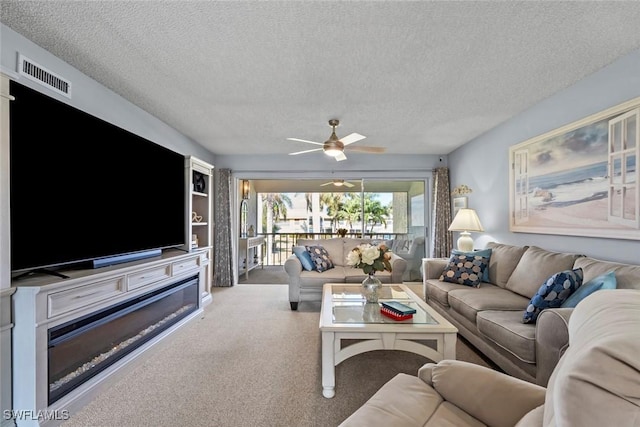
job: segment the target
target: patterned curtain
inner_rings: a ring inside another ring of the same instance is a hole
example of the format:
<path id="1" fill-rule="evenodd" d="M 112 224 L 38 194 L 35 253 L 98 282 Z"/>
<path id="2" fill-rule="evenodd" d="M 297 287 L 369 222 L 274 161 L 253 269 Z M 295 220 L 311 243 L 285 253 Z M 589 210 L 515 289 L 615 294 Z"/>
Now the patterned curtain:
<path id="1" fill-rule="evenodd" d="M 436 168 L 433 172 L 433 185 L 432 216 L 433 220 L 432 229 L 432 252 L 431 257 L 449 257 L 453 246 L 453 239 L 452 232 L 447 230 L 452 221 L 451 214 L 449 174 L 448 168 L 445 167 L 441 168 Z"/>
<path id="2" fill-rule="evenodd" d="M 215 177 L 216 189 L 215 193 L 214 226 L 213 263 L 214 267 L 213 280 L 213 286 L 220 287 L 229 287 L 234 285 L 233 262 L 232 233 L 231 206 L 231 170 L 227 169 L 215 169 Z"/>

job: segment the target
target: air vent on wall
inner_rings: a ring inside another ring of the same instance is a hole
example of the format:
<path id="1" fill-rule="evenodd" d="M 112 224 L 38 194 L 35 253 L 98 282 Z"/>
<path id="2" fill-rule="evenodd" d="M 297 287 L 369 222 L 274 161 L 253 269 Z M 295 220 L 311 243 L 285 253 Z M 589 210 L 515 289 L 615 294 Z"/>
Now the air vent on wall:
<path id="1" fill-rule="evenodd" d="M 59 76 L 20 54 L 19 53 L 18 62 L 18 73 L 23 76 L 29 79 L 39 83 L 58 93 L 70 98 L 71 98 L 71 82 Z"/>

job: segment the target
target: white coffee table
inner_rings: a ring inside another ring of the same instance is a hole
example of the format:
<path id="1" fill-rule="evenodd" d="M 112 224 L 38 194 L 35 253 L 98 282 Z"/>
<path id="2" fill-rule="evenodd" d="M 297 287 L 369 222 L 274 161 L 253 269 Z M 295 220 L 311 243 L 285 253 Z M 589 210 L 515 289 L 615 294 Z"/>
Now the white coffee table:
<path id="1" fill-rule="evenodd" d="M 319 326 L 322 334 L 322 384 L 324 397 L 331 398 L 335 395 L 335 367 L 343 361 L 355 355 L 374 350 L 402 350 L 418 354 L 436 362 L 446 359 L 455 359 L 455 351 L 458 330 L 406 286 L 401 284 L 384 284 L 379 301 L 396 300 L 417 309 L 412 319 L 401 321 L 396 321 L 381 314 L 379 303 L 367 304 L 361 293 L 361 286 L 356 284 L 346 284 L 328 283 L 323 286 L 322 306 Z M 353 344 L 342 348 L 342 340 L 360 340 Z M 424 340 L 434 344 L 433 347 L 424 344 Z"/>

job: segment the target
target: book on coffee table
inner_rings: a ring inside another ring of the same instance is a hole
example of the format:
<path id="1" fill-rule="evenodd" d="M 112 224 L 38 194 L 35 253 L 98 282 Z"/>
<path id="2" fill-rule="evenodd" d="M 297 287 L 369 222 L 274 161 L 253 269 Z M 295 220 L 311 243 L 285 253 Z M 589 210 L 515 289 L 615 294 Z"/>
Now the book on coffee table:
<path id="1" fill-rule="evenodd" d="M 391 311 L 399 316 L 411 315 L 416 313 L 416 309 L 413 308 L 405 304 L 401 303 L 397 301 L 385 301 L 381 302 L 381 306 Z"/>
<path id="2" fill-rule="evenodd" d="M 402 315 L 384 306 L 381 306 L 380 310 L 381 314 L 382 314 L 395 320 L 401 321 L 402 320 L 407 320 L 413 318 L 413 314 L 408 314 Z"/>

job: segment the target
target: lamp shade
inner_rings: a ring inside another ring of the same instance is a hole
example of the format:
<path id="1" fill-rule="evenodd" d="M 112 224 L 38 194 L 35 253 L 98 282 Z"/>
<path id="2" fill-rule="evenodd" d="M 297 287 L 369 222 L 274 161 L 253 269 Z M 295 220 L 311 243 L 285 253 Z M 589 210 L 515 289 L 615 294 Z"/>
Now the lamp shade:
<path id="1" fill-rule="evenodd" d="M 471 231 L 480 232 L 484 231 L 484 230 L 476 213 L 474 209 L 460 209 L 448 229 L 450 231 L 465 231 L 469 232 Z"/>

